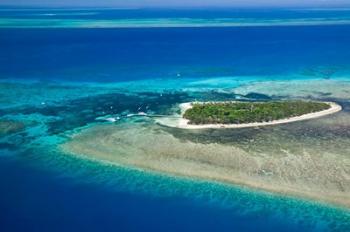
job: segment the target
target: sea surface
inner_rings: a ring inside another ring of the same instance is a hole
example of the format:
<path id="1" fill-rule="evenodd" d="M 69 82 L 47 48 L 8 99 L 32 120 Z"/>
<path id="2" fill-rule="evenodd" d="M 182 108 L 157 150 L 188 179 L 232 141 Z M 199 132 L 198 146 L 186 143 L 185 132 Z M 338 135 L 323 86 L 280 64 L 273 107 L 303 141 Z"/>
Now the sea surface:
<path id="1" fill-rule="evenodd" d="M 350 231 L 350 211 L 347 207 L 320 202 L 207 180 L 176 176 L 116 164 L 65 153 L 60 147 L 82 130 L 103 124 L 156 125 L 149 117 L 128 117 L 141 111 L 151 115 L 171 115 L 179 103 L 197 100 L 262 100 L 292 98 L 335 101 L 343 106 L 342 121 L 330 117 L 327 129 L 327 134 L 301 131 L 302 125 L 293 131 L 295 138 L 305 138 L 309 145 L 317 147 L 324 141 L 335 141 L 345 165 L 350 159 L 349 145 L 350 93 L 348 88 L 350 84 L 350 9 L 204 9 L 200 10 L 132 9 L 50 9 L 0 8 L 0 231 L 259 231 Z M 190 134 L 159 127 L 176 138 L 204 143 L 226 143 L 237 140 L 243 133 L 232 133 L 225 137 L 218 136 L 219 132 Z M 344 189 L 350 188 L 349 179 L 344 179 Z"/>

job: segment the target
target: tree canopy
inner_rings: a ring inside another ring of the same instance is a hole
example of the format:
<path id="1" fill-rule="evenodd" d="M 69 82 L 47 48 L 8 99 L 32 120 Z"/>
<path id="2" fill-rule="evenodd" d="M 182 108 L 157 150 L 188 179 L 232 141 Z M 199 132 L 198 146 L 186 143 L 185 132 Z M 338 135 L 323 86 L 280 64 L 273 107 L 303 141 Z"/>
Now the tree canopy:
<path id="1" fill-rule="evenodd" d="M 183 117 L 189 120 L 189 124 L 238 124 L 260 122 L 265 122 L 299 116 L 306 114 L 325 110 L 330 108 L 330 104 L 319 102 L 303 101 L 299 100 L 297 101 L 282 101 L 260 102 L 220 102 L 198 103 L 193 103 L 193 106 L 184 113 Z"/>

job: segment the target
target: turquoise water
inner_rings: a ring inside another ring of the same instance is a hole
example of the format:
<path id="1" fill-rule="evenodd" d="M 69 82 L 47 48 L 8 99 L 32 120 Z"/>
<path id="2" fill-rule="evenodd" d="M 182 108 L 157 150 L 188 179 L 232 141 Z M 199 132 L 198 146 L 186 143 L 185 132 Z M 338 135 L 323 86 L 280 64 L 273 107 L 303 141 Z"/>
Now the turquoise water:
<path id="1" fill-rule="evenodd" d="M 79 230 L 94 231 L 214 231 L 346 231 L 350 229 L 350 213 L 348 209 L 311 201 L 262 192 L 246 188 L 201 180 L 168 176 L 164 174 L 123 167 L 65 154 L 59 148 L 71 135 L 85 128 L 107 123 L 103 118 L 120 116 L 122 123 L 154 123 L 143 119 L 126 119 L 127 114 L 142 111 L 151 114 L 172 114 L 177 103 L 198 100 L 266 99 L 279 98 L 281 94 L 272 91 L 242 93 L 235 89 L 259 83 L 276 83 L 288 81 L 329 81 L 333 83 L 348 81 L 350 50 L 350 28 L 347 21 L 350 16 L 349 11 L 245 11 L 229 10 L 217 11 L 87 10 L 43 10 L 1 10 L 0 25 L 6 25 L 0 31 L 0 121 L 14 121 L 23 123 L 24 127 L 0 135 L 0 224 L 3 231 L 75 231 Z M 337 93 L 338 88 L 329 89 L 323 86 L 317 89 L 319 95 L 310 98 L 329 99 L 339 102 L 349 111 L 349 102 L 345 92 Z M 129 28 L 110 28 L 99 21 L 107 21 L 115 27 L 126 21 Z M 32 28 L 32 21 L 43 20 L 48 28 Z M 249 27 L 238 27 L 231 22 L 239 16 L 240 23 L 254 23 Z M 55 28 L 49 20 L 56 20 L 72 28 Z M 138 28 L 145 19 L 151 21 L 151 28 Z M 335 135 L 347 138 L 345 125 Z M 88 23 L 100 28 L 79 28 Z M 201 28 L 192 28 L 193 22 L 200 23 Z M 73 20 L 85 20 L 78 25 L 72 24 Z M 281 92 L 293 96 L 293 91 L 287 90 Z M 21 23 L 22 29 L 9 23 Z M 155 24 L 163 28 L 154 28 Z"/>

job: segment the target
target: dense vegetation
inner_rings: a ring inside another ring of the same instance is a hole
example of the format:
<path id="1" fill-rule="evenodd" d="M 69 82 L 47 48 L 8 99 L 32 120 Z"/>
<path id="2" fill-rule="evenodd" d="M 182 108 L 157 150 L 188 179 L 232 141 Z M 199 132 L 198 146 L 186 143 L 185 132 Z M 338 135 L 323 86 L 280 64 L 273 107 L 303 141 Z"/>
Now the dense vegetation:
<path id="1" fill-rule="evenodd" d="M 183 117 L 190 120 L 189 124 L 237 124 L 259 122 L 265 122 L 299 116 L 305 114 L 325 110 L 330 108 L 330 105 L 325 103 L 320 102 L 298 101 L 275 101 L 273 102 L 226 102 L 218 103 L 220 102 L 206 103 L 194 103 L 192 108 L 187 110 L 184 114 Z"/>

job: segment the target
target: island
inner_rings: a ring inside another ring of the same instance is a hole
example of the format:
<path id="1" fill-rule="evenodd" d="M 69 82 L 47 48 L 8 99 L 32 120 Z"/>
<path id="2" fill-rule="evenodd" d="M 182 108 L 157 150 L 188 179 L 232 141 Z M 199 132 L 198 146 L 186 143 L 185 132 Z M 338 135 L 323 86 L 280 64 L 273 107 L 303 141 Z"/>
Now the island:
<path id="1" fill-rule="evenodd" d="M 192 102 L 180 104 L 181 116 L 176 120 L 168 120 L 166 119 L 158 120 L 159 123 L 164 125 L 186 129 L 226 128 L 241 128 L 263 126 L 280 124 L 316 118 L 331 114 L 338 112 L 342 109 L 337 103 L 331 102 L 305 101 L 303 100 L 285 100 L 281 101 L 249 102 L 236 101 L 224 102 Z"/>

